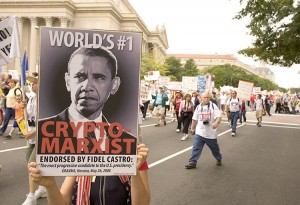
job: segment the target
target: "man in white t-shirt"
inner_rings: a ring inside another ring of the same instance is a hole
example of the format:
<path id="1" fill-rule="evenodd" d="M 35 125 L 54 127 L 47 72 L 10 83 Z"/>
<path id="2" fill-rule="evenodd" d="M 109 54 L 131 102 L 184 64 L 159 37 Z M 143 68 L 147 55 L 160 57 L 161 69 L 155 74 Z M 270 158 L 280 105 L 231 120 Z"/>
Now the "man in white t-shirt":
<path id="1" fill-rule="evenodd" d="M 217 142 L 217 128 L 221 120 L 221 113 L 216 104 L 210 102 L 211 95 L 207 92 L 202 94 L 202 104 L 198 105 L 193 115 L 192 121 L 191 132 L 196 134 L 194 136 L 194 141 L 193 145 L 192 154 L 189 160 L 189 164 L 185 165 L 185 169 L 191 169 L 196 168 L 197 161 L 200 157 L 203 148 L 205 144 L 209 147 L 213 155 L 217 161 L 217 166 L 221 166 L 221 162 L 222 156 L 220 152 L 219 146 Z"/>
<path id="2" fill-rule="evenodd" d="M 231 94 L 231 98 L 228 100 L 226 105 L 230 112 L 230 116 L 232 132 L 231 135 L 233 138 L 236 134 L 236 132 L 237 120 L 239 119 L 239 115 L 241 103 L 241 101 L 238 97 L 237 99 L 237 93 L 236 91 L 232 91 Z"/>
<path id="3" fill-rule="evenodd" d="M 265 104 L 261 94 L 258 94 L 257 97 L 256 101 L 255 99 L 254 107 L 256 111 L 256 116 L 258 123 L 257 121 L 257 126 L 260 127 L 261 127 L 263 112 L 264 109 L 265 111 Z"/>

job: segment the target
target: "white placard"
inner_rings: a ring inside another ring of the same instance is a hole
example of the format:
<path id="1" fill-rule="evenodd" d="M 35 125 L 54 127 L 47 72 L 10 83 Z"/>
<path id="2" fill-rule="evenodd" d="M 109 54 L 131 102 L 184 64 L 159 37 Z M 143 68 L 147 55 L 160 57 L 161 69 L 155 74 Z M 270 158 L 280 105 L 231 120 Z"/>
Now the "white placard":
<path id="1" fill-rule="evenodd" d="M 253 90 L 254 83 L 240 80 L 238 85 L 237 96 L 239 98 L 246 100 L 250 100 L 250 97 L 252 93 L 252 88 Z"/>

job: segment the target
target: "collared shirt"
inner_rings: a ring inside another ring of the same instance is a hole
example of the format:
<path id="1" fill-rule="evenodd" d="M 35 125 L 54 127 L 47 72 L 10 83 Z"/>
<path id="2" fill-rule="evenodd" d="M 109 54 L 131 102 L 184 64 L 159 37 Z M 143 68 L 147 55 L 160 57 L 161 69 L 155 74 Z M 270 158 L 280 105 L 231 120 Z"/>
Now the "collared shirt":
<path id="1" fill-rule="evenodd" d="M 68 114 L 70 121 L 75 123 L 82 122 L 90 122 L 92 121 L 96 123 L 101 122 L 103 122 L 102 118 L 103 116 L 101 111 L 101 113 L 98 118 L 97 118 L 94 120 L 90 120 L 81 115 L 74 107 L 72 103 L 70 107 L 69 106 L 69 110 Z M 82 124 L 78 130 L 78 138 L 83 138 L 83 126 Z M 96 125 L 96 129 L 94 130 L 97 141 L 100 137 L 100 130 Z M 105 140 L 104 140 L 101 142 L 100 148 L 104 151 L 105 149 Z M 107 138 L 106 133 L 105 131 L 104 139 Z"/>

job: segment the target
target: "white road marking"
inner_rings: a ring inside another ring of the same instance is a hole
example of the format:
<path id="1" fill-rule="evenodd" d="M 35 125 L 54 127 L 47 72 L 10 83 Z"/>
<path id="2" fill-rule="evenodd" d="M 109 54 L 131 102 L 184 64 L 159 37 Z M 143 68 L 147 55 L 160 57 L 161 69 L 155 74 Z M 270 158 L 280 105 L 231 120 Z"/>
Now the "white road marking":
<path id="1" fill-rule="evenodd" d="M 150 168 L 162 163 L 179 155 L 192 149 L 193 146 L 191 146 L 185 149 L 175 153 L 162 159 L 150 164 L 149 167 Z M 230 130 L 228 130 L 219 134 L 218 137 L 219 137 L 229 132 L 231 132 L 231 128 Z M 239 125 L 241 126 L 237 126 L 237 128 L 242 126 L 244 125 Z"/>
<path id="2" fill-rule="evenodd" d="M 162 159 L 157 161 L 150 164 L 149 167 L 150 168 L 162 163 L 179 155 L 192 149 L 193 146 L 191 146 L 185 149 L 175 153 Z M 300 129 L 300 127 L 292 127 L 284 126 L 268 125 L 263 125 L 263 127 L 272 127 L 287 128 L 296 129 Z M 218 137 L 219 137 L 229 132 L 231 132 L 231 129 L 229 129 L 219 134 Z M 257 126 L 256 124 L 240 124 L 242 125 L 238 125 L 237 128 L 241 127 L 246 125 Z M 298 124 L 281 123 L 276 123 L 279 124 L 292 125 L 296 125 Z M 257 121 L 252 121 L 255 122 Z M 221 122 L 224 123 L 226 122 Z M 264 121 L 263 123 L 265 123 Z"/>
<path id="3" fill-rule="evenodd" d="M 296 129 L 300 129 L 300 127 L 295 127 L 285 126 L 281 126 L 277 125 L 279 126 L 273 125 L 264 125 L 264 123 L 263 121 L 262 127 L 272 127 L 283 128 Z M 255 124 L 248 124 L 246 125 L 257 126 L 256 124 Z"/>
<path id="4" fill-rule="evenodd" d="M 12 151 L 23 149 L 27 148 L 27 146 L 22 146 L 24 147 L 18 147 L 9 149 L 1 150 L 0 149 L 0 153 L 2 153 Z"/>

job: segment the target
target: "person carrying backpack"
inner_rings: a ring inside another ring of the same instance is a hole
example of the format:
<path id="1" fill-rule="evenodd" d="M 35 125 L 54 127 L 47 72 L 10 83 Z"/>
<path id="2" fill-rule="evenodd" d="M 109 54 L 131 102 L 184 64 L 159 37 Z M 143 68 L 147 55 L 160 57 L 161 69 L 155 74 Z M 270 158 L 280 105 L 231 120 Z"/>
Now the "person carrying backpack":
<path id="1" fill-rule="evenodd" d="M 241 105 L 241 101 L 238 97 L 237 99 L 237 93 L 236 91 L 232 91 L 231 94 L 231 98 L 228 100 L 226 105 L 230 112 L 231 127 L 232 131 L 231 135 L 233 138 L 236 134 L 236 131 L 237 121 L 239 118 L 240 109 Z"/>

